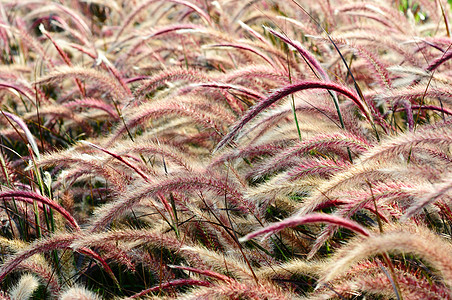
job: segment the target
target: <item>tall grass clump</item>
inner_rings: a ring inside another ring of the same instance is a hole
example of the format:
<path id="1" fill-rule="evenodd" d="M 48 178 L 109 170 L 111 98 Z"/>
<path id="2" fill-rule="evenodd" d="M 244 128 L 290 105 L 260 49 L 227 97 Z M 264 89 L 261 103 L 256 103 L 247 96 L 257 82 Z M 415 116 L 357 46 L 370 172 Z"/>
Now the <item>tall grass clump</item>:
<path id="1" fill-rule="evenodd" d="M 114 299 L 151 298 L 184 299 L 452 299 L 452 75 L 451 2 L 444 0 L 394 1 L 314 1 L 302 0 L 280 1 L 115 0 L 5 1 L 0 2 L 0 277 L 1 299 Z"/>

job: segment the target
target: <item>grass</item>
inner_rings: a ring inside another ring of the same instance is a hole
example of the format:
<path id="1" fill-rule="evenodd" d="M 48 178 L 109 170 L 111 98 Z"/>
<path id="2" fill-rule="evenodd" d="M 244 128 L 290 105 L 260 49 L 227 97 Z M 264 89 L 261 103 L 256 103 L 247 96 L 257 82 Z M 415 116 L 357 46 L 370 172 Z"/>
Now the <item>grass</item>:
<path id="1" fill-rule="evenodd" d="M 204 299 L 452 299 L 452 208 L 452 144 L 451 1 L 392 1 L 234 1 L 158 0 L 20 1 L 0 1 L 0 169 L 0 271 L 1 297 L 8 299 L 127 299 L 133 298 Z"/>

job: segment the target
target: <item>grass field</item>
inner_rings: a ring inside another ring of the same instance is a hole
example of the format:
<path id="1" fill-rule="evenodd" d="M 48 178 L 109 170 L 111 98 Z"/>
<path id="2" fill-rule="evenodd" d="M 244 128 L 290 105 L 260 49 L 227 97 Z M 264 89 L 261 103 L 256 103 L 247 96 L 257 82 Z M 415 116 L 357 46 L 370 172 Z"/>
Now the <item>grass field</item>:
<path id="1" fill-rule="evenodd" d="M 4 0 L 0 2 L 0 264 L 1 299 L 374 299 L 452 299 L 452 72 L 451 3 L 445 0 L 367 1 L 173 0 Z"/>

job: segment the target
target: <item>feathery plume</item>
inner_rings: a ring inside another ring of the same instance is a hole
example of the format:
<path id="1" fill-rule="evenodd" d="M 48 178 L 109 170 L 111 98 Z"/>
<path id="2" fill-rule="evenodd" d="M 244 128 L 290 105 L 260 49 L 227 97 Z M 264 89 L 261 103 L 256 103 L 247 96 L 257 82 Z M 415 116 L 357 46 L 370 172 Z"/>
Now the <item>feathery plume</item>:
<path id="1" fill-rule="evenodd" d="M 404 215 L 404 219 L 410 218 L 417 213 L 423 208 L 427 205 L 436 201 L 441 198 L 448 200 L 452 199 L 452 180 L 449 173 L 445 173 L 447 174 L 443 177 L 448 179 L 446 179 L 442 182 L 434 184 L 428 191 L 422 194 L 419 198 L 414 200 L 414 202 Z"/>
<path id="2" fill-rule="evenodd" d="M 33 192 L 21 191 L 6 191 L 4 192 L 0 192 L 0 198 L 14 199 L 19 201 L 23 201 L 27 203 L 32 204 L 36 201 L 41 204 L 40 208 L 43 209 L 43 205 L 46 205 L 58 212 L 67 220 L 71 227 L 77 230 L 80 229 L 76 221 L 73 216 L 57 203 L 53 200 L 41 195 L 37 194 Z"/>
<path id="3" fill-rule="evenodd" d="M 93 292 L 83 287 L 75 286 L 68 289 L 60 295 L 59 299 L 62 300 L 98 300 L 101 298 Z"/>
<path id="4" fill-rule="evenodd" d="M 235 299 L 239 298 L 250 299 L 282 299 L 280 300 L 288 299 L 292 299 L 291 295 L 282 291 L 279 287 L 269 283 L 260 283 L 259 285 L 253 284 L 246 284 L 235 282 L 237 283 L 233 283 L 212 285 L 212 286 L 195 290 L 191 293 L 180 298 L 185 300 L 194 299 Z"/>
<path id="5" fill-rule="evenodd" d="M 209 282 L 200 280 L 186 279 L 180 279 L 172 281 L 166 283 L 160 284 L 151 288 L 142 291 L 126 299 L 133 299 L 141 297 L 152 292 L 158 291 L 172 287 L 181 286 L 208 286 L 212 285 Z"/>
<path id="6" fill-rule="evenodd" d="M 452 128 L 447 127 L 437 128 L 435 130 L 421 129 L 413 133 L 408 133 L 402 134 L 382 142 L 380 146 L 374 147 L 360 157 L 361 163 L 369 162 L 373 160 L 386 160 L 392 157 L 398 157 L 404 151 L 410 151 L 414 148 L 421 147 L 426 144 L 434 145 L 437 147 L 446 146 L 452 144 Z"/>
<path id="7" fill-rule="evenodd" d="M 285 219 L 282 221 L 253 232 L 239 239 L 240 242 L 245 242 L 257 236 L 261 235 L 265 235 L 264 238 L 270 235 L 278 232 L 286 228 L 294 227 L 305 224 L 316 223 L 325 223 L 332 224 L 343 227 L 365 236 L 369 236 L 369 232 L 363 227 L 359 224 L 353 221 L 345 219 L 341 217 L 327 214 L 314 213 L 309 215 L 301 216 L 295 216 Z"/>
<path id="8" fill-rule="evenodd" d="M 119 38 L 125 29 L 130 25 L 137 15 L 141 12 L 147 7 L 152 4 L 159 1 L 160 0 L 149 0 L 144 2 L 136 8 L 133 12 L 128 15 L 117 33 L 115 39 L 115 43 Z M 167 0 L 170 2 L 186 6 L 192 9 L 198 13 L 203 19 L 207 21 L 208 24 L 212 24 L 212 22 L 209 15 L 200 8 L 194 4 L 187 1 L 181 0 Z"/>
<path id="9" fill-rule="evenodd" d="M 199 174 L 193 173 L 187 174 L 183 173 L 169 179 L 146 186 L 122 199 L 120 199 L 113 203 L 105 205 L 99 209 L 92 223 L 92 231 L 94 232 L 109 225 L 112 220 L 120 216 L 128 210 L 132 209 L 135 204 L 145 197 L 154 196 L 158 193 L 162 193 L 176 191 L 184 191 L 186 192 L 200 190 L 211 190 L 222 196 L 226 196 L 229 202 L 243 213 L 247 214 L 254 211 L 254 205 L 250 202 L 244 200 L 241 194 L 235 185 L 222 178 L 218 178 L 213 174 Z"/>
<path id="10" fill-rule="evenodd" d="M 45 84 L 50 84 L 55 82 L 59 82 L 67 78 L 74 77 L 79 79 L 84 80 L 90 83 L 95 83 L 97 89 L 100 89 L 111 94 L 116 101 L 122 102 L 129 98 L 128 92 L 114 79 L 108 75 L 94 69 L 86 68 L 78 66 L 63 66 L 55 68 L 53 72 L 41 78 L 38 78 L 35 83 L 40 85 Z"/>
<path id="11" fill-rule="evenodd" d="M 30 299 L 34 291 L 38 288 L 39 284 L 38 280 L 32 275 L 28 274 L 24 274 L 20 279 L 18 283 L 10 290 L 9 294 L 11 298 L 11 299 L 18 300 L 26 300 Z"/>
<path id="12" fill-rule="evenodd" d="M 326 270 L 320 281 L 321 283 L 328 282 L 336 278 L 343 273 L 354 263 L 378 254 L 387 252 L 404 253 L 413 253 L 432 265 L 438 272 L 442 279 L 449 288 L 452 286 L 452 269 L 450 265 L 451 258 L 450 254 L 451 245 L 427 229 L 416 225 L 405 226 L 405 229 L 395 226 L 395 228 L 386 228 L 384 233 L 377 235 L 371 235 L 365 238 L 358 238 L 351 242 L 346 246 L 338 250 L 332 260 L 334 261 Z"/>
<path id="13" fill-rule="evenodd" d="M 317 71 L 321 78 L 325 81 L 329 81 L 329 77 L 316 58 L 303 47 L 298 41 L 294 41 L 289 38 L 286 36 L 270 28 L 264 26 L 264 29 L 269 32 L 273 35 L 278 37 L 279 38 L 287 44 L 295 48 L 303 58 L 307 61 L 310 66 Z"/>
<path id="14" fill-rule="evenodd" d="M 448 60 L 452 58 L 452 50 L 448 50 L 448 51 L 444 53 L 439 57 L 437 58 L 432 62 L 429 65 L 426 69 L 426 70 L 431 72 L 432 71 L 436 70 L 440 65 L 444 63 Z"/>
<path id="15" fill-rule="evenodd" d="M 309 89 L 325 89 L 335 91 L 344 95 L 351 99 L 356 104 L 360 110 L 369 120 L 369 116 L 364 106 L 356 95 L 352 91 L 345 87 L 335 83 L 330 82 L 308 81 L 303 81 L 279 89 L 271 94 L 267 98 L 263 99 L 250 109 L 236 124 L 224 138 L 220 142 L 214 151 L 217 151 L 233 139 L 244 126 L 262 111 L 281 99 L 296 92 Z"/>

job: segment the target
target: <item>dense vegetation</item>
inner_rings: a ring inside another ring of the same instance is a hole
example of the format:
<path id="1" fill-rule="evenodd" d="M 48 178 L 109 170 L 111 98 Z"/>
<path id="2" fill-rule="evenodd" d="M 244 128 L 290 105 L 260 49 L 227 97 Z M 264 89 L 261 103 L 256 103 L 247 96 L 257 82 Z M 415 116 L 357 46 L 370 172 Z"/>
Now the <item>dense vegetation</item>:
<path id="1" fill-rule="evenodd" d="M 452 71 L 451 6 L 446 0 L 368 1 L 339 0 L 323 1 L 295 0 L 286 1 L 118 0 L 0 1 L 0 195 L 1 257 L 0 276 L 3 299 L 53 298 L 66 299 L 134 298 L 221 299 L 452 299 L 452 172 Z"/>

